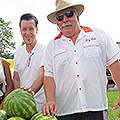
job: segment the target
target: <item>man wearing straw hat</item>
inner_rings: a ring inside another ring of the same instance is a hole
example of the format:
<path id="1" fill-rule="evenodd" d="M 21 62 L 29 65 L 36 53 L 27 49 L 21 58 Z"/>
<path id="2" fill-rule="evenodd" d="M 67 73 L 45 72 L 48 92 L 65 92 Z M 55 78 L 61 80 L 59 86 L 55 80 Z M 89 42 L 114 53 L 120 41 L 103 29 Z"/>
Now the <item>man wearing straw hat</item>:
<path id="1" fill-rule="evenodd" d="M 42 107 L 42 111 L 44 115 L 56 114 L 58 120 L 108 120 L 108 106 L 106 93 L 107 89 L 106 88 L 107 84 L 106 77 L 106 66 L 108 66 L 111 71 L 119 91 L 120 89 L 120 65 L 118 60 L 120 57 L 120 52 L 119 48 L 108 35 L 104 32 L 98 29 L 93 29 L 84 26 L 80 26 L 79 17 L 82 13 L 85 7 L 81 4 L 74 5 L 70 0 L 56 0 L 56 11 L 52 13 L 47 16 L 48 20 L 54 24 L 56 24 L 61 32 L 58 36 L 53 39 L 48 45 L 46 50 L 45 65 L 44 84 L 44 88 L 46 96 L 46 104 Z M 119 104 L 120 106 L 120 98 L 118 97 L 113 108 L 115 110 Z"/>

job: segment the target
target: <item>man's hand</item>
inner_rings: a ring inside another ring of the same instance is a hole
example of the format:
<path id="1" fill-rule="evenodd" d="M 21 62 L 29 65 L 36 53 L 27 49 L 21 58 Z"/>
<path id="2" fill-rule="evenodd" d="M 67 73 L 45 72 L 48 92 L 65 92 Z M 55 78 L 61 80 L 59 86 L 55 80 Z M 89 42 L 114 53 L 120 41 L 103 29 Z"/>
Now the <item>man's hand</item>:
<path id="1" fill-rule="evenodd" d="M 120 98 L 119 96 L 115 103 L 113 107 L 114 111 L 116 109 L 119 104 L 120 107 Z M 120 114 L 119 112 L 118 118 L 120 118 Z"/>
<path id="2" fill-rule="evenodd" d="M 35 93 L 34 91 L 31 91 L 33 90 L 27 87 L 23 86 L 19 88 L 22 89 L 26 90 L 32 94 L 34 97 Z"/>
<path id="3" fill-rule="evenodd" d="M 50 113 L 53 117 L 57 111 L 57 106 L 55 102 L 56 101 L 49 101 L 51 102 L 47 102 L 43 105 L 42 109 L 42 113 L 45 115 L 51 116 L 50 115 Z"/>

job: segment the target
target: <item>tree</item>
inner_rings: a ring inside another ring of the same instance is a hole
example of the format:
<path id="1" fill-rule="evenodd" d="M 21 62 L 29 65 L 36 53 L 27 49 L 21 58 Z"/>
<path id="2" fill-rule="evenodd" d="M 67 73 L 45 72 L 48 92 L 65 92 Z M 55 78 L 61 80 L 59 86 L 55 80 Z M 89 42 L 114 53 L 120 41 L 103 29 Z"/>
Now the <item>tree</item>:
<path id="1" fill-rule="evenodd" d="M 17 43 L 13 42 L 12 43 L 13 38 L 13 34 L 11 26 L 10 28 L 9 26 L 11 22 L 5 22 L 1 17 L 0 20 L 0 56 L 6 58 L 11 58 L 13 55 L 12 51 L 15 49 L 15 44 Z"/>
<path id="2" fill-rule="evenodd" d="M 25 43 L 25 41 L 23 40 L 21 45 L 22 47 Z"/>

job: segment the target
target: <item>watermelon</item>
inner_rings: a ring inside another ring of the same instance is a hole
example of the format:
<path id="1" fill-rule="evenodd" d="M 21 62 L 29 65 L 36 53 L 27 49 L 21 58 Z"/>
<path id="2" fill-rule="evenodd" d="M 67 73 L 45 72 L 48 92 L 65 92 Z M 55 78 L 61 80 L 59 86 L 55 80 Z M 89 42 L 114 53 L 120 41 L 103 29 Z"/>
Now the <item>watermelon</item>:
<path id="1" fill-rule="evenodd" d="M 50 116 L 52 115 L 48 116 L 47 115 L 45 116 L 44 117 L 43 113 L 37 113 L 29 120 L 56 120 L 58 119 L 54 116 Z"/>
<path id="2" fill-rule="evenodd" d="M 18 117 L 12 117 L 7 120 L 26 120 L 24 118 Z"/>
<path id="3" fill-rule="evenodd" d="M 4 110 L 6 111 L 9 116 L 14 117 L 18 117 L 16 116 L 21 117 L 26 119 L 30 119 L 37 111 L 35 102 L 33 97 L 31 93 L 26 90 L 22 89 L 17 89 L 13 91 L 9 94 L 8 95 L 5 100 L 4 102 L 3 109 Z"/>
<path id="4" fill-rule="evenodd" d="M 5 110 L 0 110 L 0 120 L 7 120 L 8 116 Z"/>

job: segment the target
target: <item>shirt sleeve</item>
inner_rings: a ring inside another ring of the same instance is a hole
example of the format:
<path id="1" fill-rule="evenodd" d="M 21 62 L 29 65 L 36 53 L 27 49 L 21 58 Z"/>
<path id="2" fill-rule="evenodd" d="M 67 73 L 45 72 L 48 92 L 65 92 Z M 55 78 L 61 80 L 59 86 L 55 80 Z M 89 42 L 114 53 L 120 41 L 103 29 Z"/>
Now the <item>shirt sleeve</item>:
<path id="1" fill-rule="evenodd" d="M 53 47 L 51 43 L 50 42 L 46 49 L 45 56 L 44 70 L 44 76 L 48 76 L 53 77 L 53 62 L 52 55 L 53 57 L 52 52 L 53 54 L 52 49 Z"/>
<path id="2" fill-rule="evenodd" d="M 107 66 L 111 65 L 113 63 L 118 59 L 120 59 L 120 49 L 116 42 L 112 40 L 112 38 L 108 35 L 105 36 L 106 42 L 106 62 Z"/>
<path id="3" fill-rule="evenodd" d="M 45 51 L 46 47 L 44 46 L 43 45 L 42 50 L 41 48 L 39 55 L 40 53 L 39 58 L 39 68 L 43 66 L 44 66 L 45 55 Z"/>

